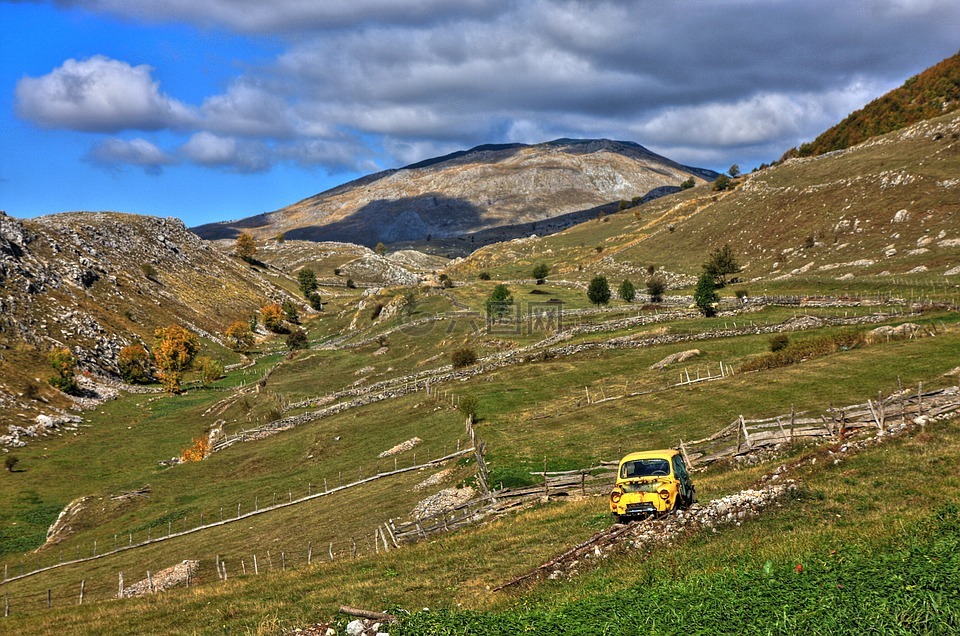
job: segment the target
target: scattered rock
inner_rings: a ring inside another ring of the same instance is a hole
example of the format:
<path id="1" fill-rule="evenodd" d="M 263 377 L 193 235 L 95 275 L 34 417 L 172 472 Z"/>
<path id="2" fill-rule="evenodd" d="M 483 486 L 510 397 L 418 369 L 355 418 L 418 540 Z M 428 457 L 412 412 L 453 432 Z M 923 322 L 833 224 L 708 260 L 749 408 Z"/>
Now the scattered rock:
<path id="1" fill-rule="evenodd" d="M 652 370 L 661 370 L 670 365 L 685 361 L 694 357 L 702 355 L 702 351 L 698 349 L 693 349 L 669 355 L 660 361 L 649 367 Z"/>
<path id="2" fill-rule="evenodd" d="M 385 458 L 411 450 L 422 443 L 422 439 L 418 437 L 414 437 L 398 444 L 391 448 L 379 454 L 377 458 Z"/>
<path id="3" fill-rule="evenodd" d="M 199 567 L 199 561 L 193 560 L 185 560 L 180 563 L 155 573 L 150 578 L 141 580 L 123 589 L 116 597 L 121 598 L 127 598 L 145 596 L 188 584 L 189 578 L 194 577 Z"/>
<path id="4" fill-rule="evenodd" d="M 418 503 L 410 515 L 416 519 L 421 519 L 450 510 L 460 505 L 469 501 L 476 495 L 476 491 L 471 487 L 468 486 L 463 488 L 452 488 L 444 489 Z"/>

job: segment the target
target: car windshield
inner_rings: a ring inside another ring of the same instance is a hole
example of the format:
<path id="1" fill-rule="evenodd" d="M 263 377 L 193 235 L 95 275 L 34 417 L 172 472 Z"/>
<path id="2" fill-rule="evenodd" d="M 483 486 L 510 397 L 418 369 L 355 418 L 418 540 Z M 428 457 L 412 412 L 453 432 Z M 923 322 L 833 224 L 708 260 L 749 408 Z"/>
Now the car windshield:
<path id="1" fill-rule="evenodd" d="M 650 459 L 643 459 L 626 462 L 621 466 L 620 478 L 633 478 L 655 476 L 665 476 L 670 474 L 670 465 L 668 459 L 652 458 Z"/>

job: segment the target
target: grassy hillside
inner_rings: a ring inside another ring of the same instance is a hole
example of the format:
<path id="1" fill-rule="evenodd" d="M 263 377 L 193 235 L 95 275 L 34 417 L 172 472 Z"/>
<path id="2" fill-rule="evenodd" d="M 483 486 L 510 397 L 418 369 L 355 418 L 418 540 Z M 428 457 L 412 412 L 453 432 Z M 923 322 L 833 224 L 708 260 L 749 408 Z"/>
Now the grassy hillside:
<path id="1" fill-rule="evenodd" d="M 871 102 L 820 135 L 814 140 L 788 152 L 784 158 L 817 156 L 832 151 L 845 149 L 874 137 L 898 130 L 923 120 L 934 118 L 960 108 L 960 53 L 959 53 L 908 79 L 902 86 Z"/>

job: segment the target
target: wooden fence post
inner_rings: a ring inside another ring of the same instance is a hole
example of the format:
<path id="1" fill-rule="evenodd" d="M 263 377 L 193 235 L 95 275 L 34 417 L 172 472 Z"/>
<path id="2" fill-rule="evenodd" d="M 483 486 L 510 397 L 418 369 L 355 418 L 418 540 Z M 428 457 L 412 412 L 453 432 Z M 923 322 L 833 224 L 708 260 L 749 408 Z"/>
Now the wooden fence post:
<path id="1" fill-rule="evenodd" d="M 152 576 L 149 570 L 147 570 L 148 589 L 152 593 L 156 592 L 155 591 Z"/>
<path id="2" fill-rule="evenodd" d="M 123 573 L 121 570 L 119 573 L 119 581 L 118 598 L 122 598 L 124 590 L 124 578 Z"/>
<path id="3" fill-rule="evenodd" d="M 258 565 L 256 554 L 254 554 L 253 557 L 254 568 L 254 572 L 257 576 L 259 574 Z"/>
<path id="4" fill-rule="evenodd" d="M 307 563 L 309 565 L 311 564 L 312 558 L 312 543 L 308 542 Z"/>
<path id="5" fill-rule="evenodd" d="M 80 589 L 79 602 L 78 604 L 82 605 L 84 599 L 85 585 L 85 580 L 84 578 L 81 582 Z"/>

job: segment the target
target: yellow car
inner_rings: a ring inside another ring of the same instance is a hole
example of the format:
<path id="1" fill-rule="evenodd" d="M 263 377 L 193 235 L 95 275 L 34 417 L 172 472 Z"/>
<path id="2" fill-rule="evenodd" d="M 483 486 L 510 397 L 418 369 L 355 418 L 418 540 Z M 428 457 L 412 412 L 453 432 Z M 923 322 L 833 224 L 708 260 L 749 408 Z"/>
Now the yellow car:
<path id="1" fill-rule="evenodd" d="M 610 509 L 617 521 L 622 522 L 685 507 L 696 502 L 696 492 L 680 451 L 668 449 L 627 454 L 619 463 L 616 483 L 610 495 Z"/>

